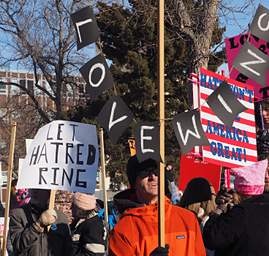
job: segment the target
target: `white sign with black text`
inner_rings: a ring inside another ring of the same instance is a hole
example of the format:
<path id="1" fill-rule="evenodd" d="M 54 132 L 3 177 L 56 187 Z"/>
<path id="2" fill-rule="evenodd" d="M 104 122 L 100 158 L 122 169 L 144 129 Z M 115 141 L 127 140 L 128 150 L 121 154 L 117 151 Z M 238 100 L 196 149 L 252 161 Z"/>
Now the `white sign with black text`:
<path id="1" fill-rule="evenodd" d="M 75 191 L 87 193 L 94 193 L 96 184 L 96 177 L 99 159 L 98 143 L 96 126 L 92 125 L 75 122 L 56 120 L 40 128 L 31 144 L 23 164 L 19 177 L 17 187 L 26 188 L 51 189 L 58 190 Z"/>

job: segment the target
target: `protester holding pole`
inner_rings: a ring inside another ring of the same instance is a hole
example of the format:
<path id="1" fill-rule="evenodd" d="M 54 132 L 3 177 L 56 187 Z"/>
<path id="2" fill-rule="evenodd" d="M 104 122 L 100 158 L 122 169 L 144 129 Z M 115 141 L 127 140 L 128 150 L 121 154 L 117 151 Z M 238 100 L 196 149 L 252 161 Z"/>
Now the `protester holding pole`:
<path id="1" fill-rule="evenodd" d="M 263 194 L 265 186 L 265 174 L 268 164 L 267 159 L 255 163 L 254 165 L 232 169 L 232 172 L 235 177 L 235 188 L 241 197 L 241 203 L 231 208 L 228 203 L 218 206 L 215 212 L 211 215 L 204 228 L 203 235 L 206 247 L 210 249 L 215 249 L 215 256 L 222 256 L 227 255 L 232 256 L 251 255 L 260 256 L 269 254 L 269 247 L 266 239 L 269 235 L 269 226 L 268 222 L 269 208 L 269 196 L 267 192 Z"/>
<path id="2" fill-rule="evenodd" d="M 127 174 L 130 185 L 130 189 L 121 192 L 114 197 L 115 203 L 123 209 L 126 209 L 121 218 L 110 235 L 109 244 L 109 255 L 125 256 L 126 255 L 174 255 L 181 256 L 186 255 L 205 256 L 205 250 L 202 239 L 199 225 L 194 214 L 180 207 L 172 205 L 169 199 L 165 197 L 165 221 L 166 227 L 165 238 L 166 248 L 158 247 L 158 180 L 159 172 L 156 161 L 149 159 L 139 163 L 137 157 L 134 156 L 129 159 L 127 166 Z"/>
<path id="3" fill-rule="evenodd" d="M 30 203 L 20 208 L 12 210 L 10 216 L 10 233 L 11 239 L 14 249 L 15 255 L 20 256 L 61 256 L 65 255 L 66 256 L 71 255 L 71 238 L 68 224 L 65 215 L 59 211 L 57 211 L 52 209 L 48 210 L 48 206 L 50 193 L 50 190 L 32 189 L 30 191 L 31 199 Z M 49 225 L 50 229 L 48 230 Z"/>
<path id="4" fill-rule="evenodd" d="M 78 192 L 74 194 L 72 206 L 72 214 L 74 219 L 71 225 L 72 237 L 72 245 L 73 249 L 72 254 L 74 256 L 90 256 L 88 255 L 102 256 L 105 254 L 106 234 L 106 230 L 102 220 L 98 216 L 98 210 L 96 202 L 96 199 L 94 195 L 86 194 Z"/>

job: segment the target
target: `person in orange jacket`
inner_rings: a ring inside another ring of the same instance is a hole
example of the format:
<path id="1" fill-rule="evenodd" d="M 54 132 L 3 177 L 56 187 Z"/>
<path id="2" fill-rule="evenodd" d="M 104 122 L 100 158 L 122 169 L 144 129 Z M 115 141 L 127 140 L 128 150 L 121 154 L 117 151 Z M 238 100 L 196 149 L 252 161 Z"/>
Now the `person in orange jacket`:
<path id="1" fill-rule="evenodd" d="M 129 159 L 127 166 L 127 175 L 131 188 L 117 194 L 114 198 L 114 202 L 121 213 L 123 213 L 119 221 L 110 235 L 109 242 L 109 256 L 127 256 L 125 255 L 148 256 L 160 255 L 167 256 L 205 256 L 206 254 L 199 225 L 195 216 L 192 212 L 177 206 L 171 204 L 170 200 L 166 197 L 165 204 L 165 234 L 166 248 L 158 247 L 158 169 L 156 161 L 149 159 L 139 163 L 137 157 L 134 156 Z"/>

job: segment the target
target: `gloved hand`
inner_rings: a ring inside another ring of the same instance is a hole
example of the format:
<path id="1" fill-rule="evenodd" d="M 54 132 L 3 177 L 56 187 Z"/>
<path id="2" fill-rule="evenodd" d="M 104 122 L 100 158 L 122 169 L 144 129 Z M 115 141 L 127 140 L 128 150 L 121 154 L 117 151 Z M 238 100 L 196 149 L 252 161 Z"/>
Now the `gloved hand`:
<path id="1" fill-rule="evenodd" d="M 155 248 L 155 250 L 151 252 L 150 256 L 168 256 L 169 250 L 169 245 L 166 245 L 164 249 L 164 247 L 159 247 Z"/>
<path id="2" fill-rule="evenodd" d="M 222 188 L 217 195 L 216 200 L 218 210 L 219 209 L 224 212 L 225 212 L 230 209 L 234 206 L 234 199 L 233 194 L 234 192 L 232 190 L 228 191 L 227 188 Z"/>
<path id="3" fill-rule="evenodd" d="M 269 154 L 269 131 L 267 130 L 260 130 L 258 131 L 257 132 L 257 150 L 260 161 L 261 160 L 265 159 Z"/>
<path id="4" fill-rule="evenodd" d="M 55 210 L 53 209 L 49 209 L 43 212 L 42 213 L 39 218 L 37 222 L 39 223 L 41 227 L 45 227 L 50 225 L 54 223 L 55 222 L 57 218 L 57 214 Z"/>
<path id="5" fill-rule="evenodd" d="M 225 204 L 232 203 L 233 199 L 233 197 L 232 193 L 229 192 L 226 187 L 223 187 L 218 193 L 216 197 L 216 201 L 217 205 L 221 205 Z"/>

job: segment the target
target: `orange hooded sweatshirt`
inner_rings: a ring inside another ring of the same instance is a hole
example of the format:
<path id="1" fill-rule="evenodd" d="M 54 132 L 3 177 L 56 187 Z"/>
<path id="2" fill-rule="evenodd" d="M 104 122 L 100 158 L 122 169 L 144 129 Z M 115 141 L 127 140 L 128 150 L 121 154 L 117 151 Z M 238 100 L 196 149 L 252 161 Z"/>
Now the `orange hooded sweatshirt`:
<path id="1" fill-rule="evenodd" d="M 152 251 L 158 246 L 158 209 L 156 204 L 154 204 L 126 210 L 112 232 L 109 239 L 109 256 L 149 256 Z M 188 210 L 172 205 L 168 199 L 165 202 L 165 238 L 166 242 L 169 246 L 169 256 L 205 256 L 206 254 L 201 234 L 200 227 L 194 214 Z"/>

